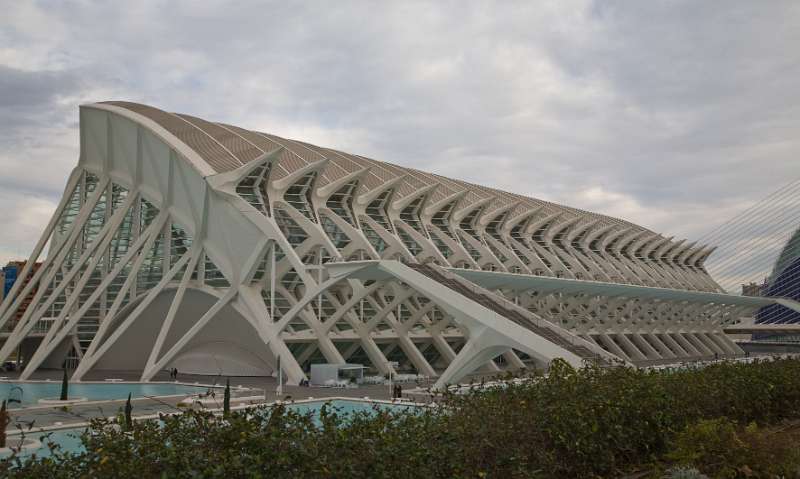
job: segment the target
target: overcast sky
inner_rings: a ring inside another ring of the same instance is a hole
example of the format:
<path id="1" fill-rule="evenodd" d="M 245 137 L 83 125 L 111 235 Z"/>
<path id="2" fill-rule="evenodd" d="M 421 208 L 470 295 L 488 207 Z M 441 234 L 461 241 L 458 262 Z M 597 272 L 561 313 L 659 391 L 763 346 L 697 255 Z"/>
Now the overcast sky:
<path id="1" fill-rule="evenodd" d="M 78 104 L 121 98 L 301 140 L 623 218 L 671 235 L 696 238 L 783 184 L 800 176 L 800 1 L 613 2 L 296 2 L 35 2 L 0 0 L 0 262 L 28 254 L 51 214 L 78 155 Z"/>

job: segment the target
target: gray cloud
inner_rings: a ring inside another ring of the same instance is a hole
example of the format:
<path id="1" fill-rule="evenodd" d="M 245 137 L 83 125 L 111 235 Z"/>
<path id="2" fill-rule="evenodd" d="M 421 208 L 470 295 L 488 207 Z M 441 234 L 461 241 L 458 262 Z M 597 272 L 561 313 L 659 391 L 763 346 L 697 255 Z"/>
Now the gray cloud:
<path id="1" fill-rule="evenodd" d="M 29 109 L 42 110 L 48 107 L 61 96 L 66 93 L 70 93 L 76 89 L 78 81 L 70 72 L 32 72 L 15 69 L 4 65 L 0 65 L 0 103 L 3 107 L 3 115 L 7 117 L 9 112 L 19 114 Z"/>
<path id="2" fill-rule="evenodd" d="M 696 236 L 800 173 L 797 167 L 800 78 L 800 11 L 794 2 L 617 2 L 506 2 L 501 5 L 485 2 L 339 2 L 330 5 L 247 2 L 142 2 L 122 6 L 117 3 L 16 3 L 0 22 L 0 163 L 0 189 L 18 191 L 15 198 L 42 197 L 54 203 L 77 156 L 77 104 L 88 101 L 126 99 L 310 141 L 441 174 L 622 217 L 674 235 Z M 46 166 L 45 180 L 34 179 L 26 165 L 30 158 Z M 18 249 L 25 249 L 24 238 L 12 240 Z M 17 221 L 0 213 L 0 221 Z"/>
<path id="3" fill-rule="evenodd" d="M 75 163 L 77 157 L 76 138 L 71 138 L 77 126 L 74 107 L 68 99 L 81 89 L 81 81 L 69 71 L 25 71 L 0 64 L 0 159 L 3 173 L 0 177 L 0 188 L 5 194 L 15 190 L 22 195 L 35 194 L 49 196 L 57 194 L 65 180 L 63 172 Z"/>

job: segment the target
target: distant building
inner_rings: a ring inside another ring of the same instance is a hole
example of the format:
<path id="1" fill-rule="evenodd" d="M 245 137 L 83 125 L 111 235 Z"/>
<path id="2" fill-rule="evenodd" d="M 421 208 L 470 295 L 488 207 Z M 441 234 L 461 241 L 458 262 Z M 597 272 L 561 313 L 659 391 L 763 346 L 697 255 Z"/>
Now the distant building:
<path id="1" fill-rule="evenodd" d="M 800 228 L 790 238 L 784 246 L 774 266 L 771 274 L 762 287 L 762 296 L 786 298 L 800 302 Z M 800 312 L 794 310 L 779 304 L 772 304 L 759 310 L 756 316 L 756 324 L 800 324 Z"/>
<path id="2" fill-rule="evenodd" d="M 0 295 L 0 301 L 4 299 L 9 293 L 18 279 L 28 261 L 22 261 L 12 261 L 2 268 L 2 273 L 0 273 L 0 281 L 2 281 L 2 291 Z M 14 315 L 12 324 L 14 324 L 20 319 L 27 309 L 38 289 L 34 287 L 28 294 L 21 304 Z M 26 285 L 38 270 L 42 263 L 36 262 L 33 267 L 24 280 L 22 287 Z"/>
<path id="3" fill-rule="evenodd" d="M 751 282 L 748 284 L 742 284 L 742 296 L 748 296 L 755 297 L 762 296 L 762 294 L 765 284 L 760 284 L 755 282 Z"/>

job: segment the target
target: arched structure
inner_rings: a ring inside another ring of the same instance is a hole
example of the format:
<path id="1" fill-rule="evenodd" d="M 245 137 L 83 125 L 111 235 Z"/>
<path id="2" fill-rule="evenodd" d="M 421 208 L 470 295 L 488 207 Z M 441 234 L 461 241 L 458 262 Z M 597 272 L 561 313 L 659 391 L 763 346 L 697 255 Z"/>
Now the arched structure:
<path id="1" fill-rule="evenodd" d="M 795 301 L 800 300 L 800 229 L 798 229 L 791 236 L 781 250 L 770 275 L 761 288 L 761 295 L 767 297 L 789 298 Z M 755 341 L 764 341 L 790 343 L 797 343 L 800 339 L 800 315 L 800 311 L 785 306 L 781 304 L 770 304 L 760 309 L 755 316 L 755 325 L 762 327 L 760 332 L 756 330 L 751 338 Z M 768 332 L 771 327 L 773 332 Z"/>
<path id="2" fill-rule="evenodd" d="M 563 357 L 577 365 L 587 357 L 605 362 L 615 358 L 641 364 L 707 356 L 740 354 L 741 350 L 721 333 L 721 326 L 763 306 L 760 299 L 725 295 L 702 266 L 713 248 L 667 237 L 625 221 L 292 140 L 127 102 L 105 102 L 81 107 L 81 155 L 58 207 L 29 260 L 45 260 L 26 285 L 17 284 L 0 309 L 0 324 L 5 340 L 0 350 L 0 360 L 19 350 L 25 358 L 23 377 L 68 358 L 77 364 L 73 379 L 103 369 L 135 369 L 147 380 L 166 367 L 209 374 L 271 374 L 278 356 L 290 382 L 303 380 L 305 367 L 312 362 L 361 362 L 385 374 L 395 365 L 452 382 L 478 367 L 494 370 Z M 20 317 L 21 300 L 33 293 L 33 301 Z"/>

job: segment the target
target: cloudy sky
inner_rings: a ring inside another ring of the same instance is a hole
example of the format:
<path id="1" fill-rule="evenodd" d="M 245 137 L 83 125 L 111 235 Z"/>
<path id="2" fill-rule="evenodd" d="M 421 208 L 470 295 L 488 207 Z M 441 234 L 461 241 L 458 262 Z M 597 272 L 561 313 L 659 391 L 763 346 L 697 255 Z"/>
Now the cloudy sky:
<path id="1" fill-rule="evenodd" d="M 303 140 L 544 199 L 618 216 L 672 235 L 698 237 L 783 184 L 800 177 L 800 3 L 794 1 L 618 2 L 321 2 L 35 2 L 0 0 L 0 262 L 28 254 L 55 206 L 78 155 L 78 104 L 120 98 Z"/>

